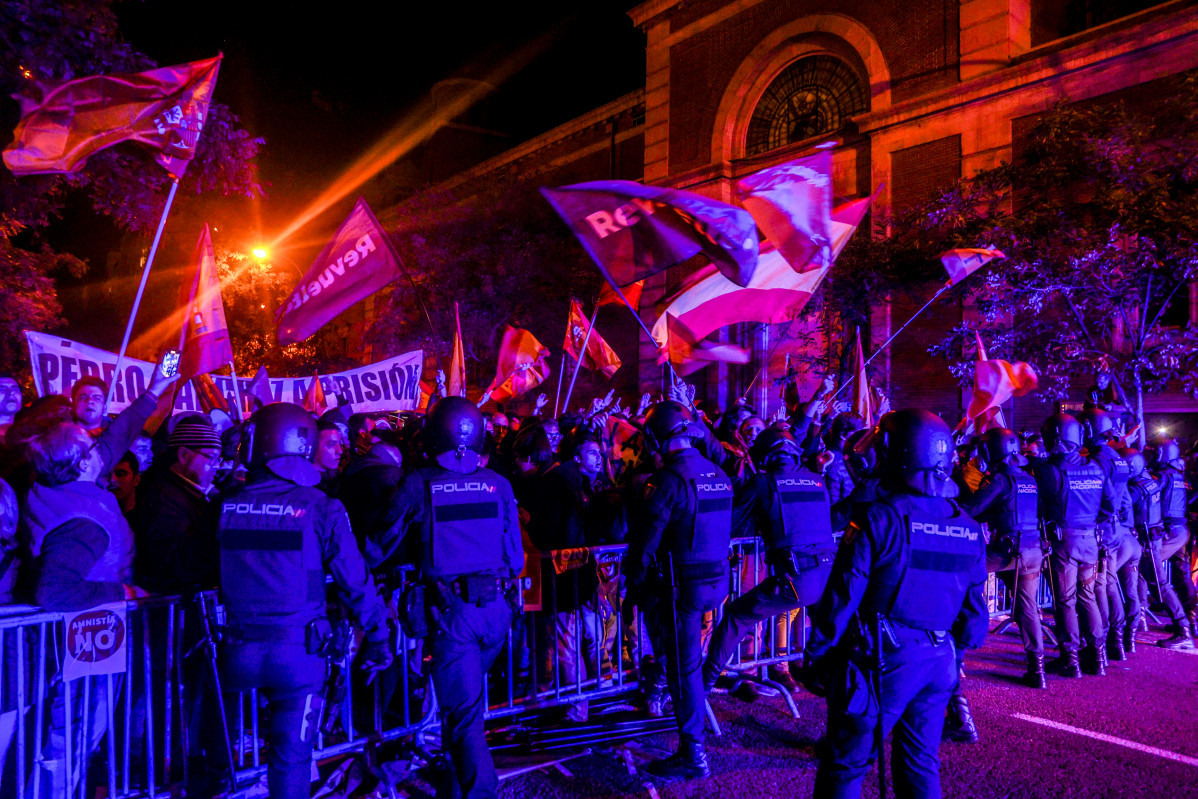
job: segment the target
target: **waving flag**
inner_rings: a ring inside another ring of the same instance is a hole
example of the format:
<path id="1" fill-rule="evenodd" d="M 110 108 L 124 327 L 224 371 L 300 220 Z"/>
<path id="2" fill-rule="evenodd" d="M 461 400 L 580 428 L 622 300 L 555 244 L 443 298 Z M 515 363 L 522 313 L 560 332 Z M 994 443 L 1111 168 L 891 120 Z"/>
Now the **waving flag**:
<path id="1" fill-rule="evenodd" d="M 796 271 L 803 272 L 829 267 L 833 261 L 832 203 L 831 150 L 823 150 L 817 154 L 768 168 L 740 180 L 737 185 L 743 205 L 751 214 L 768 239 Z"/>
<path id="2" fill-rule="evenodd" d="M 660 350 L 657 364 L 664 364 L 668 359 L 678 376 L 685 376 L 716 362 L 739 364 L 749 363 L 750 353 L 747 349 L 730 344 L 712 342 L 700 339 L 680 321 L 667 313 L 666 335 L 663 341 L 659 341 Z"/>
<path id="3" fill-rule="evenodd" d="M 265 366 L 261 366 L 250 383 L 247 390 L 247 394 L 258 401 L 262 407 L 275 401 L 271 390 L 269 377 Z"/>
<path id="4" fill-rule="evenodd" d="M 864 420 L 866 428 L 872 427 L 875 421 L 874 395 L 869 380 L 859 329 L 856 335 L 853 369 L 854 377 L 852 409 L 855 414 Z"/>
<path id="5" fill-rule="evenodd" d="M 455 334 L 451 356 L 450 367 L 447 377 L 447 396 L 466 397 L 467 382 L 464 358 L 464 346 L 461 331 L 458 303 L 456 301 L 454 305 L 455 315 Z"/>
<path id="6" fill-rule="evenodd" d="M 652 328 L 653 337 L 660 342 L 665 340 L 667 315 L 673 315 L 698 337 L 705 337 L 722 326 L 746 321 L 778 323 L 792 319 L 801 311 L 827 275 L 829 267 L 797 273 L 787 262 L 781 253 L 770 248 L 768 242 L 763 249 L 754 278 L 747 287 L 741 288 L 710 267 L 700 270 L 669 300 L 664 311 Z M 833 261 L 845 247 L 870 207 L 872 196 L 840 205 L 832 215 Z"/>
<path id="7" fill-rule="evenodd" d="M 278 339 L 280 346 L 303 341 L 350 307 L 387 285 L 399 276 L 403 265 L 389 238 L 363 198 L 359 197 L 350 213 L 277 313 Z"/>
<path id="8" fill-rule="evenodd" d="M 302 404 L 303 408 L 311 413 L 319 416 L 329 409 L 329 405 L 327 401 L 325 393 L 318 374 L 315 374 L 305 393 Z"/>
<path id="9" fill-rule="evenodd" d="M 496 375 L 488 390 L 493 400 L 500 402 L 519 396 L 543 382 L 551 372 L 548 363 L 549 351 L 529 331 L 508 326 L 505 330 L 499 353 Z"/>
<path id="10" fill-rule="evenodd" d="M 973 393 L 964 421 L 973 423 L 976 433 L 980 433 L 991 427 L 1005 426 L 1002 416 L 1001 405 L 1013 397 L 1023 396 L 1038 388 L 1038 377 L 1033 368 L 1025 362 L 1012 363 L 999 359 L 988 359 L 979 334 L 975 331 L 978 346 Z"/>
<path id="11" fill-rule="evenodd" d="M 991 260 L 1006 257 L 1000 250 L 989 248 L 960 248 L 946 251 L 940 257 L 948 275 L 948 285 L 957 285 L 974 273 Z"/>
<path id="12" fill-rule="evenodd" d="M 196 247 L 195 262 L 192 278 L 181 293 L 181 304 L 186 314 L 181 333 L 181 354 L 179 366 L 180 384 L 196 375 L 212 371 L 233 361 L 233 356 L 214 254 L 208 227 L 205 223 Z"/>
<path id="13" fill-rule="evenodd" d="M 634 312 L 638 310 L 645 282 L 641 280 L 621 288 L 624 300 L 617 293 L 610 282 L 604 282 L 601 288 L 597 304 L 601 306 L 609 304 L 624 305 L 625 298 L 628 304 Z"/>
<path id="14" fill-rule="evenodd" d="M 540 189 L 543 195 L 572 230 L 610 283 L 625 287 L 701 253 L 731 281 L 746 286 L 752 278 L 758 255 L 757 227 L 751 215 L 745 210 L 691 192 L 644 185 L 629 181 L 611 180 Z"/>
<path id="15" fill-rule="evenodd" d="M 159 151 L 156 159 L 175 179 L 181 176 L 193 156 L 208 110 L 223 55 L 211 59 L 137 73 L 86 77 L 57 83 L 28 82 L 27 94 L 15 95 L 22 112 L 12 142 L 3 152 L 3 161 L 15 175 L 76 172 L 83 167 L 90 155 L 124 141 L 138 141 Z"/>
<path id="16" fill-rule="evenodd" d="M 602 372 L 609 380 L 621 366 L 621 360 L 598 332 L 591 328 L 589 338 L 587 334 L 590 324 L 577 300 L 572 300 L 566 334 L 563 346 L 565 352 L 588 369 Z M 586 343 L 586 352 L 582 351 L 584 339 Z"/>
<path id="17" fill-rule="evenodd" d="M 190 379 L 200 407 L 205 414 L 215 410 L 219 410 L 234 418 L 233 412 L 227 399 L 215 384 L 214 380 L 210 374 L 205 373 L 196 375 Z"/>

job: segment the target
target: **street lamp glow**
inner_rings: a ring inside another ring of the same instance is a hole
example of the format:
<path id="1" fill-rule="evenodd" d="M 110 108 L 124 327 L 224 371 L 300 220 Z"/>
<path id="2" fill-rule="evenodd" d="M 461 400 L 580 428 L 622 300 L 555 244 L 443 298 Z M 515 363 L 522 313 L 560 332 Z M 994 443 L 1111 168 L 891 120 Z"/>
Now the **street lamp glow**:
<path id="1" fill-rule="evenodd" d="M 257 247 L 252 250 L 253 256 L 258 259 L 263 259 L 267 258 L 268 254 L 268 250 L 262 247 Z"/>

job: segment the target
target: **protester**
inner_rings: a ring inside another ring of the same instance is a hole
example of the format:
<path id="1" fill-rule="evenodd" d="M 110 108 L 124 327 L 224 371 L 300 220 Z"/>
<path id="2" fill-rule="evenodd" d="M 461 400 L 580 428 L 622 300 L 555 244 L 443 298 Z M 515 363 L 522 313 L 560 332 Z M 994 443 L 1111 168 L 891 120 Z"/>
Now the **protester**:
<path id="1" fill-rule="evenodd" d="M 127 519 L 131 517 L 137 503 L 137 490 L 141 482 L 141 472 L 139 460 L 133 452 L 129 451 L 119 460 L 110 473 L 108 489 L 113 493 Z"/>
<path id="2" fill-rule="evenodd" d="M 9 427 L 12 423 L 17 412 L 21 409 L 22 401 L 22 395 L 20 385 L 12 375 L 7 373 L 0 373 L 0 440 L 2 440 Z"/>
<path id="3" fill-rule="evenodd" d="M 71 402 L 72 412 L 76 421 L 89 431 L 99 430 L 107 426 L 108 420 L 106 415 L 108 386 L 104 380 L 93 376 L 84 376 L 74 383 L 71 389 Z"/>

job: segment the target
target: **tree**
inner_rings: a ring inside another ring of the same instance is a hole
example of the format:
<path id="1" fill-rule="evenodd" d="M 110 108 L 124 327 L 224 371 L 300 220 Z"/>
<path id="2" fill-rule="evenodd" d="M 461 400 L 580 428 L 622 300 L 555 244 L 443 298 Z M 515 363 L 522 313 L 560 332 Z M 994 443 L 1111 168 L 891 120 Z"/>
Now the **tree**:
<path id="1" fill-rule="evenodd" d="M 62 322 L 53 278 L 66 272 L 78 277 L 86 270 L 86 263 L 76 256 L 55 251 L 46 236 L 68 203 L 83 197 L 95 211 L 126 231 L 143 232 L 155 225 L 164 203 L 170 180 L 146 148 L 128 142 L 94 154 L 78 174 L 17 177 L 0 168 L 0 298 L 7 312 L 0 330 L 0 369 L 16 369 L 27 356 L 19 335 L 23 328 L 47 329 Z M 156 65 L 121 39 L 111 0 L 10 0 L 0 5 L 0 97 L 19 93 L 28 80 L 57 81 L 90 75 L 142 71 Z M 249 198 L 262 195 L 254 164 L 262 140 L 247 133 L 227 107 L 213 102 L 193 161 L 181 185 L 176 205 L 180 214 L 201 203 L 201 193 Z M 0 126 L 12 131 L 20 114 L 15 102 L 0 104 Z"/>
<path id="2" fill-rule="evenodd" d="M 1034 125 L 1009 162 L 977 174 L 902 217 L 891 245 L 896 251 L 922 251 L 929 257 L 950 247 L 994 245 L 1007 257 L 953 291 L 959 295 L 974 294 L 990 355 L 1029 361 L 1041 376 L 1042 400 L 1064 399 L 1071 387 L 1105 373 L 1143 424 L 1143 393 L 1163 391 L 1171 383 L 1198 397 L 1198 333 L 1187 319 L 1174 319 L 1198 273 L 1198 80 L 1177 80 L 1164 101 L 1138 110 L 1116 101 L 1063 105 L 1047 113 Z M 971 328 L 963 323 L 934 348 L 965 383 L 972 369 Z"/>

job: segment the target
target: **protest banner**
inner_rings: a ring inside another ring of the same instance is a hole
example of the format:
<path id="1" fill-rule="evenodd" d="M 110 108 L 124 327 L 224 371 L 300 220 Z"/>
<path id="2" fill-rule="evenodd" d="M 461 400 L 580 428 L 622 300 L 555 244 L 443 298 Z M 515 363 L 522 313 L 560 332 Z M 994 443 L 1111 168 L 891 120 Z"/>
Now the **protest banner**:
<path id="1" fill-rule="evenodd" d="M 366 366 L 346 371 L 320 375 L 320 381 L 330 407 L 336 407 L 338 393 L 348 398 L 356 412 L 417 410 L 420 403 L 420 380 L 423 363 L 423 351 L 417 350 Z M 68 393 L 74 382 L 84 375 L 97 376 L 113 382 L 117 357 L 115 353 L 46 334 L 25 330 L 36 391 L 41 396 Z M 108 411 L 113 414 L 124 409 L 145 390 L 150 381 L 155 363 L 126 358 L 117 377 Z M 270 378 L 272 400 L 301 404 L 314 378 Z M 203 411 L 193 385 L 189 382 L 179 388 L 173 412 Z M 225 375 L 211 375 L 214 384 L 232 407 L 236 403 L 232 377 Z M 248 401 L 250 377 L 238 377 L 241 393 Z"/>
<path id="2" fill-rule="evenodd" d="M 98 606 L 85 610 L 66 614 L 63 630 L 65 638 L 63 676 L 68 681 L 82 677 L 122 673 L 126 672 L 128 630 L 126 622 L 126 603 L 122 601 Z"/>

